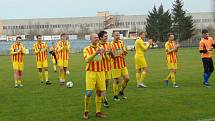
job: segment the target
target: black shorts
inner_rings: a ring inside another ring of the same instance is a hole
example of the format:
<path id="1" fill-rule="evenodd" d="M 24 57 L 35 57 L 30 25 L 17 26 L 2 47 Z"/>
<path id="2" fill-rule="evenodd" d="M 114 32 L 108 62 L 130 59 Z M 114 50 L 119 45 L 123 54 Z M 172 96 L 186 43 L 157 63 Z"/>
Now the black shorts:
<path id="1" fill-rule="evenodd" d="M 214 67 L 212 58 L 202 58 L 202 60 L 205 74 L 206 73 L 212 73 L 214 71 Z"/>

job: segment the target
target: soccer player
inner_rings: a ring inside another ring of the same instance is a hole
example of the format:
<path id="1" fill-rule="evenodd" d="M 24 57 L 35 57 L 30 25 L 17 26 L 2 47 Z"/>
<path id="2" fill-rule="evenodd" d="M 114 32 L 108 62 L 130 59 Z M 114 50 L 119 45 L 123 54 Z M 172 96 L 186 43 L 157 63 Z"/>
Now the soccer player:
<path id="1" fill-rule="evenodd" d="M 203 37 L 200 42 L 199 44 L 199 48 L 201 55 L 202 60 L 204 69 L 204 80 L 203 85 L 206 87 L 210 87 L 209 82 L 208 82 L 211 75 L 214 70 L 214 67 L 212 57 L 212 49 L 215 48 L 215 43 L 212 37 L 209 37 L 208 30 L 202 30 L 202 33 Z"/>
<path id="2" fill-rule="evenodd" d="M 68 74 L 66 74 L 68 66 L 69 55 L 70 45 L 70 41 L 69 43 L 68 38 L 66 34 L 64 33 L 62 34 L 61 35 L 61 41 L 60 39 L 57 43 L 57 47 L 56 49 L 57 53 L 57 57 L 58 61 L 57 59 L 59 70 L 59 75 L 60 83 L 61 85 L 65 85 L 66 79 L 66 75 Z"/>
<path id="3" fill-rule="evenodd" d="M 19 35 L 17 38 L 16 36 L 16 41 L 15 43 L 11 45 L 10 50 L 11 59 L 13 64 L 14 75 L 15 83 L 15 87 L 23 87 L 22 83 L 23 79 L 22 81 L 23 64 L 23 55 L 25 54 L 26 50 L 24 46 L 21 42 L 22 39 Z"/>
<path id="4" fill-rule="evenodd" d="M 57 59 L 56 50 L 56 46 L 54 42 L 52 42 L 52 47 L 50 48 L 50 52 L 49 53 L 51 54 L 51 58 L 53 65 L 54 72 L 57 72 Z"/>
<path id="5" fill-rule="evenodd" d="M 34 52 L 36 56 L 36 61 L 38 70 L 39 78 L 39 79 L 41 82 L 42 83 L 44 82 L 43 75 L 43 71 L 44 69 L 45 76 L 45 80 L 47 85 L 49 85 L 52 83 L 47 79 L 49 79 L 48 74 L 48 66 L 47 57 L 48 45 L 44 42 L 42 41 L 42 37 L 41 35 L 37 35 L 36 38 L 37 38 L 37 42 L 34 44 L 33 49 Z"/>
<path id="6" fill-rule="evenodd" d="M 106 31 L 100 31 L 98 35 L 99 37 L 99 45 L 100 47 L 105 49 L 105 57 L 103 61 L 104 63 L 105 78 L 106 80 L 105 79 L 106 85 L 106 93 L 107 95 L 108 84 L 111 79 L 111 57 L 113 57 L 113 53 L 112 53 L 110 44 L 111 43 L 107 42 L 108 36 Z M 109 105 L 106 95 L 103 98 L 103 103 L 104 107 L 109 107 Z"/>
<path id="7" fill-rule="evenodd" d="M 173 84 L 174 89 L 175 88 L 178 88 L 179 87 L 176 82 L 176 78 L 177 62 L 177 53 L 180 46 L 180 44 L 176 44 L 176 42 L 174 40 L 174 34 L 172 33 L 168 33 L 168 40 L 165 44 L 166 58 L 166 63 L 169 70 L 170 71 L 168 75 L 165 80 L 167 87 L 169 83 L 167 83 L 171 80 Z"/>
<path id="8" fill-rule="evenodd" d="M 135 42 L 135 47 L 136 51 L 135 56 L 136 72 L 137 86 L 139 88 L 145 88 L 147 87 L 143 82 L 146 76 L 148 70 L 148 66 L 144 56 L 144 53 L 151 47 L 149 46 L 153 44 L 152 40 L 151 38 L 148 42 L 144 42 L 145 34 L 145 32 L 140 32 L 138 37 Z"/>
<path id="9" fill-rule="evenodd" d="M 113 96 L 114 101 L 120 101 L 120 98 L 117 96 L 119 96 L 123 99 L 127 99 L 127 97 L 125 95 L 125 90 L 129 81 L 129 77 L 128 72 L 126 65 L 125 57 L 127 54 L 127 52 L 123 41 L 121 40 L 120 39 L 120 33 L 117 31 L 116 30 L 113 34 L 114 39 L 111 43 L 111 47 L 114 54 L 114 59 L 111 61 L 113 61 L 112 70 L 112 78 L 114 79 L 113 86 L 114 98 Z M 118 88 L 120 77 L 123 77 L 122 86 L 120 90 L 120 92 Z"/>
<path id="10" fill-rule="evenodd" d="M 83 117 L 84 119 L 88 119 L 89 117 L 89 105 L 90 99 L 92 95 L 94 88 L 96 91 L 96 117 L 103 118 L 107 116 L 103 113 L 101 111 L 102 98 L 104 95 L 106 89 L 105 82 L 105 78 L 104 65 L 103 61 L 104 55 L 105 50 L 102 48 L 100 48 L 98 44 L 99 40 L 98 35 L 96 34 L 91 34 L 90 38 L 91 42 L 91 43 L 89 46 L 85 47 L 83 51 L 85 63 L 86 63 L 86 92 L 84 102 L 84 112 Z"/>

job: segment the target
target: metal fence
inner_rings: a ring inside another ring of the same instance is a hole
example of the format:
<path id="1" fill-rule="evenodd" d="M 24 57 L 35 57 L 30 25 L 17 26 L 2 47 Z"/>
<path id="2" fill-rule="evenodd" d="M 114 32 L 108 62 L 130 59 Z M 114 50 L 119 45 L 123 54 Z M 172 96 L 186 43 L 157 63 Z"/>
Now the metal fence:
<path id="1" fill-rule="evenodd" d="M 90 44 L 90 41 L 88 40 L 70 40 L 71 44 L 71 52 L 74 53 L 82 52 L 83 48 Z M 9 55 L 9 51 L 10 47 L 14 42 L 12 41 L 0 41 L 0 55 Z M 199 43 L 199 41 L 184 41 L 180 43 L 182 46 L 183 47 L 198 47 Z M 34 41 L 24 41 L 22 42 L 27 49 L 29 49 L 30 54 L 33 54 L 33 49 L 32 51 L 33 45 L 36 42 Z M 131 39 L 126 39 L 128 40 L 124 40 L 125 45 L 128 46 L 134 46 L 135 40 Z M 158 44 L 159 48 L 163 48 L 165 43 L 163 42 L 158 42 Z M 46 41 L 49 46 L 51 47 L 52 42 L 56 43 L 58 41 Z"/>

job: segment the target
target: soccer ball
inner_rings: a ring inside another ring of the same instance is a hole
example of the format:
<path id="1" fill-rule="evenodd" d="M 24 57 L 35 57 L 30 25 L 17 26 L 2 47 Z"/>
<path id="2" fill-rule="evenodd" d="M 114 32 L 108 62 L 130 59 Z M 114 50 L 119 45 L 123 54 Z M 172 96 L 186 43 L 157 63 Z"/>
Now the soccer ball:
<path id="1" fill-rule="evenodd" d="M 71 82 L 67 82 L 66 84 L 67 88 L 72 88 L 73 86 L 73 82 L 69 81 Z"/>

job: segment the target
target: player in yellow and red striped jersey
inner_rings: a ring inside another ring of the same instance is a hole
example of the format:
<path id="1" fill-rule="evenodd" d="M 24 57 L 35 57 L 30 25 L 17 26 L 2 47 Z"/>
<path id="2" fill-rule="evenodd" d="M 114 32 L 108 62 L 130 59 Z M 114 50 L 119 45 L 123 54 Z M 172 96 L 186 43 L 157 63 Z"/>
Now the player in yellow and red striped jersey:
<path id="1" fill-rule="evenodd" d="M 19 35 L 17 38 L 16 36 L 16 41 L 15 43 L 11 45 L 10 50 L 11 60 L 13 64 L 14 75 L 15 83 L 15 87 L 20 87 L 18 86 L 22 87 L 23 86 L 22 83 L 23 79 L 22 81 L 23 64 L 23 55 L 25 54 L 26 50 L 24 46 L 21 42 L 22 39 Z"/>
<path id="2" fill-rule="evenodd" d="M 47 85 L 51 84 L 51 82 L 47 79 L 49 79 L 48 74 L 48 66 L 47 57 L 48 45 L 44 42 L 42 40 L 42 36 L 40 35 L 35 36 L 37 37 L 37 42 L 34 44 L 33 49 L 34 52 L 36 56 L 36 61 L 39 74 L 39 78 L 42 84 L 44 80 L 43 79 L 43 73 L 42 73 L 44 69 L 45 76 L 45 80 Z"/>
<path id="3" fill-rule="evenodd" d="M 49 52 L 51 55 L 51 59 L 53 64 L 54 72 L 57 72 L 57 59 L 56 46 L 54 42 L 52 42 L 52 47 L 50 48 L 50 52 Z"/>
<path id="4" fill-rule="evenodd" d="M 69 43 L 68 38 L 66 34 L 65 33 L 61 35 L 61 41 L 60 39 L 57 43 L 56 52 L 57 50 L 57 55 L 59 70 L 59 74 L 60 84 L 63 85 L 65 84 L 66 80 L 66 74 L 68 67 L 69 55 L 70 45 L 70 41 Z"/>
<path id="5" fill-rule="evenodd" d="M 117 31 L 116 30 L 113 34 L 114 39 L 111 43 L 111 47 L 114 55 L 114 57 L 112 65 L 112 78 L 114 78 L 113 88 L 114 94 L 114 99 L 115 101 L 119 101 L 121 100 L 117 97 L 119 96 L 123 98 L 121 99 L 127 99 L 127 97 L 125 97 L 125 90 L 129 81 L 129 77 L 128 72 L 126 65 L 125 57 L 127 54 L 127 52 L 123 41 L 121 40 L 120 39 L 120 33 Z M 123 77 L 122 86 L 120 91 L 118 93 L 118 86 L 120 77 Z"/>
<path id="6" fill-rule="evenodd" d="M 173 84 L 173 87 L 176 88 L 179 86 L 176 83 L 176 79 L 175 79 L 177 67 L 177 53 L 180 46 L 181 45 L 177 44 L 176 43 L 174 40 L 174 35 L 173 33 L 169 33 L 168 36 L 168 40 L 165 44 L 166 58 L 166 63 L 168 68 L 170 72 L 168 76 L 166 78 L 166 84 L 168 87 L 168 81 L 171 80 Z"/>
<path id="7" fill-rule="evenodd" d="M 96 89 L 96 117 L 102 118 L 107 116 L 101 112 L 101 109 L 102 97 L 104 94 L 106 89 L 105 84 L 105 79 L 104 64 L 103 60 L 105 51 L 104 49 L 99 47 L 98 42 L 99 42 L 98 35 L 96 34 L 91 34 L 90 39 L 91 39 L 91 43 L 89 46 L 85 47 L 83 52 L 86 65 L 86 92 L 84 102 L 84 112 L 83 117 L 84 119 L 88 119 L 89 117 L 89 105 L 90 99 L 94 90 Z"/>
<path id="8" fill-rule="evenodd" d="M 111 59 L 113 56 L 113 54 L 111 50 L 111 46 L 109 42 L 108 41 L 108 35 L 106 31 L 100 31 L 98 35 L 100 40 L 99 42 L 99 46 L 102 48 L 104 48 L 106 52 L 105 53 L 105 57 L 103 61 L 104 63 L 105 78 L 106 80 L 105 79 L 106 83 L 106 92 L 107 94 L 108 84 L 111 79 L 111 71 L 112 67 L 111 66 L 111 61 L 112 63 Z M 105 95 L 103 99 L 103 103 L 104 107 L 109 107 L 109 105 L 106 95 Z"/>

